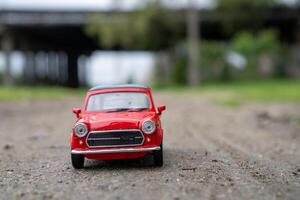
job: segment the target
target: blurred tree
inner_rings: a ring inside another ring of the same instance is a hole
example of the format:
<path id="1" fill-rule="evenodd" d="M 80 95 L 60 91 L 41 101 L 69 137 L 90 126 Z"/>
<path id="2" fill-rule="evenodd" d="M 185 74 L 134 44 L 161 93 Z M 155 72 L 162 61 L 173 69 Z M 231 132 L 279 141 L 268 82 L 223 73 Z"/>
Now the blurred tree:
<path id="1" fill-rule="evenodd" d="M 219 9 L 233 9 L 237 10 L 238 9 L 243 9 L 256 8 L 261 7 L 270 6 L 279 1 L 277 0 L 217 0 L 217 4 Z"/>
<path id="2" fill-rule="evenodd" d="M 142 49 L 158 51 L 167 49 L 171 47 L 182 37 L 184 33 L 183 29 L 184 25 L 182 18 L 163 7 L 157 0 L 154 3 L 148 4 L 145 8 L 135 11 L 131 14 L 117 14 L 107 15 L 97 14 L 91 17 L 90 21 L 86 27 L 87 34 L 98 39 L 99 43 L 105 48 L 112 49 L 112 48 L 137 49 Z"/>
<path id="3" fill-rule="evenodd" d="M 232 77 L 231 76 L 228 66 L 225 61 L 225 56 L 227 48 L 226 44 L 225 42 L 215 41 L 206 41 L 206 40 L 202 42 L 201 49 L 201 54 L 199 55 L 203 77 L 204 80 L 228 80 Z"/>
<path id="4" fill-rule="evenodd" d="M 259 34 L 254 34 L 250 32 L 245 31 L 238 34 L 237 35 L 233 40 L 233 49 L 238 52 L 246 55 L 257 54 L 261 54 L 266 53 L 273 54 L 277 52 L 279 48 L 279 46 L 278 33 L 274 30 L 269 29 L 271 30 L 264 30 L 258 33 Z"/>
<path id="5" fill-rule="evenodd" d="M 105 48 L 110 49 L 128 49 L 126 50 L 138 49 L 154 51 L 157 53 L 158 62 L 157 63 L 157 77 L 160 81 L 169 82 L 171 78 L 169 57 L 170 49 L 180 40 L 184 37 L 185 29 L 184 18 L 180 16 L 182 14 L 169 10 L 161 5 L 160 1 L 156 0 L 157 1 L 152 1 L 143 8 L 130 13 L 123 14 L 121 13 L 116 13 L 109 15 L 98 14 L 91 17 L 90 21 L 86 27 L 87 34 L 98 39 L 99 44 Z"/>
<path id="6" fill-rule="evenodd" d="M 172 81 L 173 84 L 180 85 L 186 85 L 187 83 L 187 75 L 186 77 L 187 71 L 187 60 L 186 56 L 182 55 L 176 55 L 174 62 L 174 67 L 172 71 L 171 77 Z"/>
<path id="7" fill-rule="evenodd" d="M 276 0 L 216 0 L 217 6 L 216 12 L 221 13 L 222 17 L 222 24 L 224 31 L 228 34 L 233 34 L 241 30 L 257 30 L 263 27 L 262 20 L 266 12 L 280 1 Z"/>
<path id="8" fill-rule="evenodd" d="M 280 48 L 280 42 L 278 38 L 278 33 L 274 30 L 264 30 L 260 32 L 255 34 L 245 31 L 240 33 L 235 36 L 232 42 L 232 46 L 233 50 L 242 54 L 247 57 L 248 61 L 248 65 L 247 66 L 248 70 L 248 75 L 255 76 L 259 73 L 263 77 L 272 75 L 273 73 L 275 60 L 278 56 Z"/>
<path id="9" fill-rule="evenodd" d="M 188 78 L 188 81 L 190 85 L 197 85 L 200 83 L 201 79 L 200 75 L 199 58 L 199 46 L 201 46 L 200 39 L 199 34 L 200 36 L 200 22 L 198 10 L 195 4 L 195 0 L 189 0 L 188 3 L 189 3 L 188 7 L 187 20 L 187 26 L 188 46 L 188 70 L 187 74 Z"/>
<path id="10" fill-rule="evenodd" d="M 224 42 L 207 40 L 202 40 L 200 45 L 198 47 L 200 50 L 198 55 L 198 66 L 201 66 L 200 72 L 201 76 L 201 81 L 222 80 L 227 80 L 231 78 L 231 73 L 228 68 L 229 67 L 226 63 L 225 56 L 228 49 L 228 45 Z M 187 52 L 188 46 L 186 43 L 182 43 L 177 46 L 175 53 L 174 60 L 174 67 L 172 71 L 172 80 L 174 84 L 183 85 L 187 84 L 188 82 L 186 75 L 188 70 L 188 57 Z"/>

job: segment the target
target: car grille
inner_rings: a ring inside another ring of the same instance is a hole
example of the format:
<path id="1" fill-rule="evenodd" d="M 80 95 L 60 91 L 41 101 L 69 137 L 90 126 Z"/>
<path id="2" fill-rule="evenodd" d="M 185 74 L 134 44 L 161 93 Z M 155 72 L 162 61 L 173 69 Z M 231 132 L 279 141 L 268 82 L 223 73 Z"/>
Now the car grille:
<path id="1" fill-rule="evenodd" d="M 104 147 L 125 146 L 135 146 L 143 144 L 144 139 L 143 135 L 140 130 L 116 130 L 112 131 L 108 131 L 90 132 L 87 138 L 87 142 L 88 146 L 93 147 Z"/>

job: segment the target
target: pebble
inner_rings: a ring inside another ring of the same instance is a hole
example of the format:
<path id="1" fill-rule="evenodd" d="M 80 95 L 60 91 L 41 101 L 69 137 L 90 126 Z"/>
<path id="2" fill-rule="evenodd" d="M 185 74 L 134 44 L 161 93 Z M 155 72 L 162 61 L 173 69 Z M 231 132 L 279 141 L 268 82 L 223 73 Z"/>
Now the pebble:
<path id="1" fill-rule="evenodd" d="M 9 150 L 13 148 L 13 145 L 7 144 L 2 148 L 5 150 Z"/>

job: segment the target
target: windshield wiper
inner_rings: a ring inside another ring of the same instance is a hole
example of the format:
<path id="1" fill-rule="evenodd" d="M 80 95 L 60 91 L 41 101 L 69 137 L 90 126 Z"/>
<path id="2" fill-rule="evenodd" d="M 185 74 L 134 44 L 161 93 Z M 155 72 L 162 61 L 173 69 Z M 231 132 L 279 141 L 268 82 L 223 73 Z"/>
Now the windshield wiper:
<path id="1" fill-rule="evenodd" d="M 129 108 L 120 108 L 116 109 L 112 109 L 107 111 L 108 112 L 121 112 L 126 111 L 131 109 Z"/>
<path id="2" fill-rule="evenodd" d="M 147 108 L 134 108 L 136 109 L 131 109 L 127 112 L 138 112 L 149 109 Z"/>

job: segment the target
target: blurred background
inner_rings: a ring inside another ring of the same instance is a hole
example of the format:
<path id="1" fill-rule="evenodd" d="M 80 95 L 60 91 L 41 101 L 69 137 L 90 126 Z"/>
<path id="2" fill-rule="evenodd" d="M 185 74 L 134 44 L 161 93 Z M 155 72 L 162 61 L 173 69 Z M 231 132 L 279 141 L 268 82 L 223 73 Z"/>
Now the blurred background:
<path id="1" fill-rule="evenodd" d="M 4 86 L 61 86 L 74 88 L 111 83 L 144 83 L 157 87 L 180 86 L 200 86 L 209 83 L 224 83 L 240 81 L 263 80 L 272 84 L 284 79 L 300 79 L 300 1 L 294 0 L 149 0 L 145 1 L 133 0 L 74 0 L 67 0 L 63 1 L 55 0 L 0 0 L 0 83 Z"/>
<path id="2" fill-rule="evenodd" d="M 300 169 L 300 0 L 0 0 L 0 178 L 0 199 L 142 199 L 258 199 L 299 199 Z M 152 87 L 156 105 L 167 105 L 167 110 L 163 115 L 165 164 L 163 168 L 135 167 L 134 162 L 101 163 L 89 162 L 85 171 L 73 171 L 69 158 L 69 134 L 76 117 L 71 113 L 72 107 L 80 107 L 87 89 L 98 84 L 146 83 Z"/>

